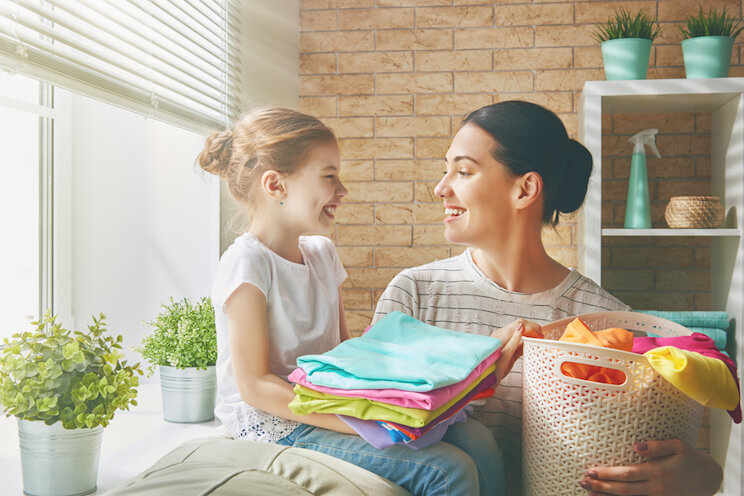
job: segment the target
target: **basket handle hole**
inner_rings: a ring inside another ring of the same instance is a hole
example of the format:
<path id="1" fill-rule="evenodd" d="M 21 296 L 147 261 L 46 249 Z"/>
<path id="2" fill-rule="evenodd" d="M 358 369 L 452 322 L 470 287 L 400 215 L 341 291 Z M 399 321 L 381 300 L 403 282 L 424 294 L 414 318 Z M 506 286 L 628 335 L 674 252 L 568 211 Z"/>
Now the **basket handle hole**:
<path id="1" fill-rule="evenodd" d="M 626 374 L 620 370 L 574 362 L 565 362 L 561 364 L 560 371 L 564 376 L 602 384 L 621 385 L 625 383 L 627 379 Z"/>

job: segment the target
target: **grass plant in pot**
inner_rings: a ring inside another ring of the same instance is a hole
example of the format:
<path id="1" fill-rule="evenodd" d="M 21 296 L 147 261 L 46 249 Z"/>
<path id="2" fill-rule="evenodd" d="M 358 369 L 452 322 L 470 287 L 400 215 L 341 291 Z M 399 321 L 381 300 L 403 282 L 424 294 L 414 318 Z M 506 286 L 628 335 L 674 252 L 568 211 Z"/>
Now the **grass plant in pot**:
<path id="1" fill-rule="evenodd" d="M 215 366 L 217 355 L 217 345 L 214 313 L 210 299 L 205 297 L 193 304 L 188 298 L 176 301 L 171 297 L 168 304 L 161 305 L 162 309 L 154 321 L 147 323 L 153 328 L 153 332 L 144 338 L 141 347 L 136 349 L 150 364 L 150 374 L 159 367 L 162 396 L 163 416 L 166 421 L 180 423 L 198 423 L 213 420 L 216 395 L 216 379 Z"/>
<path id="2" fill-rule="evenodd" d="M 121 350 L 122 335 L 112 336 L 107 333 L 104 314 L 94 317 L 86 332 L 66 330 L 49 311 L 37 322 L 32 322 L 34 329 L 14 334 L 3 340 L 0 355 L 0 402 L 6 415 L 17 417 L 19 435 L 24 493 L 36 496 L 62 496 L 86 494 L 96 490 L 103 427 L 107 426 L 118 409 L 127 410 L 130 405 L 136 405 L 137 388 L 142 371 L 138 364 L 128 365 Z"/>
<path id="3" fill-rule="evenodd" d="M 593 35 L 600 44 L 602 52 L 605 75 L 607 80 L 646 79 L 652 42 L 660 33 L 660 29 L 655 19 L 650 16 L 644 9 L 639 10 L 635 15 L 621 7 L 606 23 L 597 25 Z"/>
<path id="4" fill-rule="evenodd" d="M 686 76 L 688 78 L 714 78 L 727 77 L 735 38 L 740 34 L 744 26 L 740 26 L 740 20 L 728 15 L 725 6 L 720 13 L 714 8 L 710 6 L 707 15 L 700 6 L 697 16 L 687 16 L 686 25 L 680 27 L 683 38 L 681 43 Z"/>

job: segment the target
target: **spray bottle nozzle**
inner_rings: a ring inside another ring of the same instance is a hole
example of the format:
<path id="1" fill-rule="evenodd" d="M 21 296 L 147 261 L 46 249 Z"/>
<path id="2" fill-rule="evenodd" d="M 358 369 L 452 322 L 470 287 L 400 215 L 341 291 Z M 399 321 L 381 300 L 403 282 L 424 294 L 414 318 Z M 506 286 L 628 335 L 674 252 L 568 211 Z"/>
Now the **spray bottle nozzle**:
<path id="1" fill-rule="evenodd" d="M 656 157 L 661 158 L 661 156 L 656 146 L 655 137 L 658 132 L 658 129 L 647 129 L 641 131 L 630 138 L 628 140 L 634 144 L 634 153 L 638 152 L 643 153 L 645 152 L 644 145 L 648 145 L 649 147 Z"/>

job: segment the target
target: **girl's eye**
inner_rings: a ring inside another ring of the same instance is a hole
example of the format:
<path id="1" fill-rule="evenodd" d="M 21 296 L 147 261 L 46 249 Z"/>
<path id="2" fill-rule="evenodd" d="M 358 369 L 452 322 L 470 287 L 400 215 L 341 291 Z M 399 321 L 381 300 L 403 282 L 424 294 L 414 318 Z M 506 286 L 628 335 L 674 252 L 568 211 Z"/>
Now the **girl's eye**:
<path id="1" fill-rule="evenodd" d="M 464 170 L 460 170 L 459 172 L 458 170 L 458 175 L 459 175 L 463 177 L 471 176 L 472 174 L 469 172 Z"/>

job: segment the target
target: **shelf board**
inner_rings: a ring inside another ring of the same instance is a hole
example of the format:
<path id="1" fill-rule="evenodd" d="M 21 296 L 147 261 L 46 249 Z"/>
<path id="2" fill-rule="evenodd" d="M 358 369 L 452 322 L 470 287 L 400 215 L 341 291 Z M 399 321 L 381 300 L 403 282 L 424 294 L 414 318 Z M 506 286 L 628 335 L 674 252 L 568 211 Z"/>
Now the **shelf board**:
<path id="1" fill-rule="evenodd" d="M 654 113 L 677 112 L 712 112 L 730 100 L 739 96 L 744 90 L 744 78 L 718 78 L 714 79 L 669 79 L 614 81 L 586 81 L 581 97 L 602 96 L 602 113 Z"/>
<path id="2" fill-rule="evenodd" d="M 738 228 L 697 229 L 681 229 L 659 228 L 644 229 L 616 228 L 602 228 L 602 236 L 696 236 L 735 237 L 742 236 Z"/>

